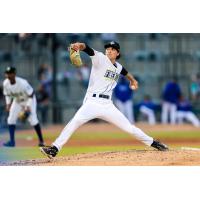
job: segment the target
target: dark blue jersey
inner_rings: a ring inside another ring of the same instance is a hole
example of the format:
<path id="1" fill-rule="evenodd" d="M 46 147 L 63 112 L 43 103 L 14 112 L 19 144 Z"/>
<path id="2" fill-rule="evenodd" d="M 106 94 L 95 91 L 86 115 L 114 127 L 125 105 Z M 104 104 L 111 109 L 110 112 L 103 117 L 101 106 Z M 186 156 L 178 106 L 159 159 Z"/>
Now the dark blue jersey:
<path id="1" fill-rule="evenodd" d="M 123 102 L 125 102 L 132 99 L 133 95 L 133 91 L 131 90 L 129 86 L 129 82 L 124 79 L 126 78 L 121 78 L 116 87 L 114 90 L 114 94 L 116 98 L 117 99 Z"/>
<path id="2" fill-rule="evenodd" d="M 163 99 L 163 100 L 168 102 L 177 104 L 179 99 L 181 95 L 181 91 L 179 85 L 177 83 L 173 82 L 169 82 L 165 87 L 162 95 Z"/>

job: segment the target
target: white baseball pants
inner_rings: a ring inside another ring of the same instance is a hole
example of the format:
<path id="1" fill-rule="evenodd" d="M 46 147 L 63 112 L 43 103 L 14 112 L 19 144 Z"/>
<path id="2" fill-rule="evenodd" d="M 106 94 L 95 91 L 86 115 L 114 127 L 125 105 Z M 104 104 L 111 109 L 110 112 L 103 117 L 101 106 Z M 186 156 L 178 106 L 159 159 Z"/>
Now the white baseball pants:
<path id="1" fill-rule="evenodd" d="M 123 102 L 119 100 L 115 100 L 115 103 L 117 107 L 127 118 L 131 123 L 134 123 L 134 115 L 133 108 L 133 104 L 132 100 L 129 100 L 125 102 Z"/>
<path id="2" fill-rule="evenodd" d="M 111 100 L 90 97 L 85 99 L 85 101 L 81 107 L 77 112 L 70 122 L 68 123 L 62 131 L 59 137 L 53 143 L 53 145 L 57 147 L 60 151 L 62 147 L 67 141 L 68 141 L 70 137 L 75 131 L 78 128 L 85 123 L 95 118 L 99 118 L 114 124 L 124 131 L 134 136 L 139 140 L 145 144 L 149 146 L 153 143 L 153 138 L 147 135 L 141 130 L 135 126 L 131 124 L 127 118 L 115 107 Z"/>
<path id="3" fill-rule="evenodd" d="M 175 124 L 176 122 L 176 112 L 177 108 L 176 104 L 171 103 L 167 102 L 163 102 L 162 106 L 162 110 L 161 119 L 163 124 L 167 124 L 168 122 L 168 114 L 170 117 L 170 122 L 171 124 Z"/>
<path id="4" fill-rule="evenodd" d="M 145 106 L 141 106 L 140 108 L 140 112 L 147 116 L 148 120 L 148 123 L 151 125 L 155 125 L 156 121 L 155 114 L 153 110 Z"/>
<path id="5" fill-rule="evenodd" d="M 182 124 L 184 119 L 185 119 L 192 123 L 194 126 L 199 127 L 200 127 L 200 122 L 199 120 L 193 112 L 189 111 L 185 112 L 186 111 L 177 111 L 177 120 L 179 124 Z"/>
<path id="6" fill-rule="evenodd" d="M 27 101 L 26 101 L 19 103 L 14 100 L 11 106 L 9 114 L 7 121 L 9 125 L 11 124 L 13 124 L 11 125 L 16 124 L 19 113 L 23 110 L 27 103 Z M 33 102 L 30 109 L 31 109 L 31 113 L 29 117 L 28 116 L 28 120 L 31 126 L 34 126 L 39 123 L 36 112 L 36 108 L 37 104 L 36 99 L 37 98 L 33 97 Z"/>

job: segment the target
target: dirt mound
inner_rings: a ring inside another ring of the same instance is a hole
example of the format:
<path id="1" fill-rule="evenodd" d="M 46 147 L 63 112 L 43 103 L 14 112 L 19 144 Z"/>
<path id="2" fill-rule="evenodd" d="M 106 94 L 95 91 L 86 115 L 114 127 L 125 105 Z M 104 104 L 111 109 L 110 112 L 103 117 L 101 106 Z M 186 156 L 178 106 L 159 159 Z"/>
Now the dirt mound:
<path id="1" fill-rule="evenodd" d="M 0 165 L 11 166 L 9 165 L 20 166 L 26 166 L 24 165 L 33 166 L 200 166 L 200 150 L 172 150 L 165 152 L 161 152 L 154 150 L 129 150 L 131 151 L 117 152 L 105 152 L 95 153 L 79 154 L 71 156 L 61 157 L 57 157 L 51 160 L 46 158 L 45 159 L 27 160 L 19 161 L 8 163 L 0 163 Z"/>

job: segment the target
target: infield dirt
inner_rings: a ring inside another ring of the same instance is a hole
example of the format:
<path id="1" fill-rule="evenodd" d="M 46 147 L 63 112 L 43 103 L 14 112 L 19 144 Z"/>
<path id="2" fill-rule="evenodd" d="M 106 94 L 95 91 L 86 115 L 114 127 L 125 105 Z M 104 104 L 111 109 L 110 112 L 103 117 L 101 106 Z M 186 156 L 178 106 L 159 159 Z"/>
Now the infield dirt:
<path id="1" fill-rule="evenodd" d="M 28 165 L 29 166 L 83 166 L 195 166 L 200 165 L 200 151 L 182 150 L 171 150 L 167 152 L 162 152 L 151 150 L 129 150 L 131 151 L 119 152 L 107 152 L 95 153 L 79 154 L 71 156 L 62 157 L 58 157 L 53 159 L 43 158 L 45 159 L 28 160 L 20 161 L 9 163 L 6 165 L 24 166 Z"/>

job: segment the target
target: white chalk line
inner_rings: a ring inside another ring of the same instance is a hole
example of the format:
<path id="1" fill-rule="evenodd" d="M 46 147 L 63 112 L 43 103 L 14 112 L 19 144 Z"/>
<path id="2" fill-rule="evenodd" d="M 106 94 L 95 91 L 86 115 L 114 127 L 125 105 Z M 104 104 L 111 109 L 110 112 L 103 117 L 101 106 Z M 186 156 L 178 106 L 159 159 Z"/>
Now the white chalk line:
<path id="1" fill-rule="evenodd" d="M 187 150 L 196 151 L 200 151 L 200 148 L 196 148 L 188 147 L 182 147 L 179 149 L 183 150 Z"/>

